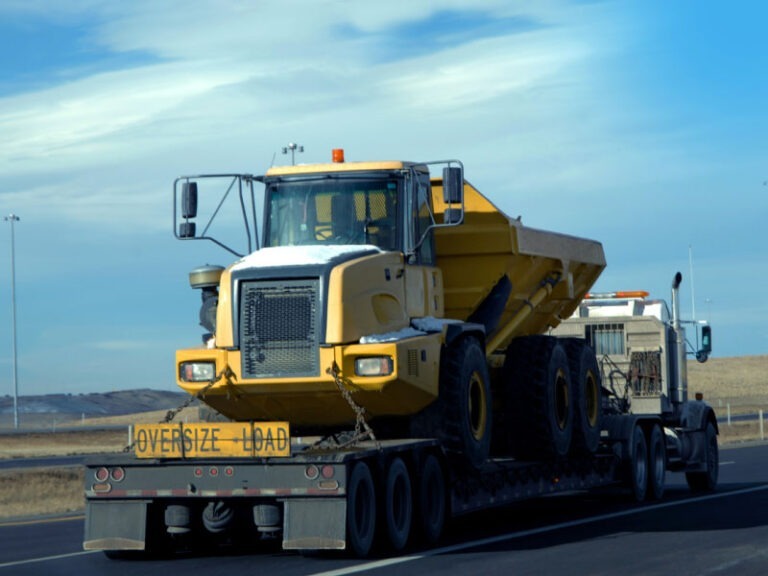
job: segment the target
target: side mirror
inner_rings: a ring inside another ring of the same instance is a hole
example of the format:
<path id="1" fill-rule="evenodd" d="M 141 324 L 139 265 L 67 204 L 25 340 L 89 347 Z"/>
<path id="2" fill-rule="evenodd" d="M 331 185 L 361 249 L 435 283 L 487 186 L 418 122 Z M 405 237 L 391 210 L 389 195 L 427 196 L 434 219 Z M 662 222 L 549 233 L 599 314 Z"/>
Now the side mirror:
<path id="1" fill-rule="evenodd" d="M 195 238 L 196 230 L 196 226 L 194 222 L 183 222 L 179 224 L 179 232 L 178 236 L 183 239 L 190 238 Z"/>
<path id="2" fill-rule="evenodd" d="M 712 350 L 711 329 L 709 325 L 702 326 L 701 339 L 701 349 L 696 352 L 696 357 L 697 361 L 704 363 L 708 358 Z"/>
<path id="3" fill-rule="evenodd" d="M 197 214 L 197 201 L 198 197 L 197 184 L 196 182 L 184 182 L 182 185 L 182 193 L 181 206 L 182 212 L 181 216 L 186 219 L 195 218 Z"/>
<path id="4" fill-rule="evenodd" d="M 448 166 L 448 167 L 443 168 L 443 190 L 444 202 L 447 204 L 456 204 L 462 202 L 463 192 L 463 177 L 461 168 Z"/>

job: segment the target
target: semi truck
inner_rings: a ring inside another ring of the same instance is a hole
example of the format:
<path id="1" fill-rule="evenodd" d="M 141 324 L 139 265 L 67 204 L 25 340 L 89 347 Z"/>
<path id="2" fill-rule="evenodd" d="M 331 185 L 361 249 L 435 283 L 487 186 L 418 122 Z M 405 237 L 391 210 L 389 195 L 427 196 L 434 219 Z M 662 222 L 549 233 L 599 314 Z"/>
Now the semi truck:
<path id="1" fill-rule="evenodd" d="M 333 150 L 332 162 L 271 167 L 264 175 L 226 174 L 179 177 L 173 184 L 173 233 L 181 240 L 208 240 L 235 256 L 233 264 L 197 266 L 189 275 L 190 287 L 200 291 L 201 344 L 176 351 L 176 383 L 203 406 L 199 423 L 172 422 L 135 426 L 126 453 L 95 457 L 85 463 L 85 549 L 117 554 L 236 542 L 251 545 L 276 538 L 287 551 L 344 550 L 366 557 L 377 544 L 397 553 L 413 542 L 436 544 L 449 518 L 548 494 L 620 485 L 638 501 L 663 497 L 666 470 L 683 471 L 692 490 L 714 490 L 718 471 L 717 419 L 710 405 L 687 396 L 687 343 L 677 297 L 681 276 L 675 276 L 671 308 L 638 292 L 600 299 L 589 293 L 606 264 L 602 245 L 597 241 L 532 228 L 505 214 L 465 179 L 462 162 L 345 161 L 343 150 Z M 700 327 L 702 342 L 698 360 L 711 353 L 711 330 Z"/>

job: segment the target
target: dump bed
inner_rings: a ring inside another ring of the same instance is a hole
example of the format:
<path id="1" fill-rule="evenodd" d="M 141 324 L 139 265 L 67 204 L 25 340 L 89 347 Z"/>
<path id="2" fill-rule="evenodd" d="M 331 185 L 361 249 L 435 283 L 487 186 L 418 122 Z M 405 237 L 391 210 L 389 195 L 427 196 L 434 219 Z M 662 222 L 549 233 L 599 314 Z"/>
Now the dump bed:
<path id="1" fill-rule="evenodd" d="M 504 348 L 515 336 L 544 333 L 572 314 L 605 267 L 605 256 L 600 242 L 527 227 L 518 219 L 510 218 L 494 205 L 469 183 L 464 184 L 465 203 L 464 225 L 436 229 L 437 264 L 442 270 L 445 289 L 445 314 L 447 318 L 468 319 L 506 274 L 511 283 L 511 292 L 500 321 L 487 340 L 489 352 Z M 445 212 L 441 181 L 435 180 L 433 184 L 433 203 L 440 220 Z"/>

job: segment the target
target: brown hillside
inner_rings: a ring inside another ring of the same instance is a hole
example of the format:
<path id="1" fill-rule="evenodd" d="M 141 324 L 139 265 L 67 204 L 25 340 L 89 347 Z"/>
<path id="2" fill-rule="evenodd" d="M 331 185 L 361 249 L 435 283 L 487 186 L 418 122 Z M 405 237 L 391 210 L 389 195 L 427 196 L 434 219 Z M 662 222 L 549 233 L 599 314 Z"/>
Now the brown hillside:
<path id="1" fill-rule="evenodd" d="M 689 387 L 690 397 L 697 392 L 703 393 L 706 400 L 717 409 L 719 418 L 725 418 L 725 410 L 730 403 L 732 412 L 756 411 L 762 409 L 768 412 L 768 355 L 719 358 L 712 358 L 703 364 L 693 361 L 688 362 Z"/>

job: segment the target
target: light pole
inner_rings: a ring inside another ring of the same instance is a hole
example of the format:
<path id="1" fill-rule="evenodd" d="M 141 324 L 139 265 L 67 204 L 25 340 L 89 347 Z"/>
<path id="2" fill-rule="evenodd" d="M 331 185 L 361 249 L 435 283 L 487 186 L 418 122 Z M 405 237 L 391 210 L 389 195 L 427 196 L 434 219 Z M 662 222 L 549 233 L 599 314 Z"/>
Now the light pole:
<path id="1" fill-rule="evenodd" d="M 15 244 L 14 223 L 21 220 L 18 216 L 11 214 L 3 219 L 7 222 L 10 222 L 11 228 L 11 290 L 12 312 L 12 339 L 13 361 L 14 400 L 14 429 L 18 429 L 19 424 L 18 411 L 18 383 L 17 360 L 16 316 L 15 279 Z"/>
<path id="2" fill-rule="evenodd" d="M 282 148 L 282 153 L 286 155 L 290 149 L 291 155 L 292 165 L 295 165 L 295 152 L 298 150 L 299 153 L 303 153 L 304 149 L 303 145 L 299 145 L 295 143 L 289 143 L 287 146 Z"/>

